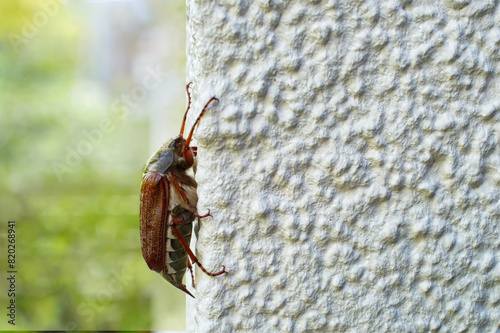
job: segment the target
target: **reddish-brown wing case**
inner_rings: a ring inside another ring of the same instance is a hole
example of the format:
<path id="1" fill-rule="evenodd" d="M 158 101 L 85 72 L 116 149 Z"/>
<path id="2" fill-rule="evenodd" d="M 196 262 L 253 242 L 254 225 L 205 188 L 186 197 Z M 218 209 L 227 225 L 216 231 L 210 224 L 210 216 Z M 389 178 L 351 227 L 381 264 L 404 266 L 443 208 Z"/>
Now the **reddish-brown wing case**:
<path id="1" fill-rule="evenodd" d="M 166 234 L 169 200 L 169 187 L 166 178 L 160 174 L 155 172 L 149 172 L 144 175 L 141 190 L 140 225 L 141 242 L 142 254 L 149 268 L 157 272 L 161 272 L 165 268 L 166 250 Z"/>

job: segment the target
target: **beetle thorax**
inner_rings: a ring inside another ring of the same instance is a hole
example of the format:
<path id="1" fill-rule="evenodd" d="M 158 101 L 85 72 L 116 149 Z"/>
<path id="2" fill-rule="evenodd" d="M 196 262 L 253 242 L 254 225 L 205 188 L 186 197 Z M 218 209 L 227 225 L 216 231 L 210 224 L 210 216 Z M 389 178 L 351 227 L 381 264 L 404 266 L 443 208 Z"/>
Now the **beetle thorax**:
<path id="1" fill-rule="evenodd" d="M 171 167 L 175 160 L 175 155 L 173 149 L 165 148 L 167 147 L 163 146 L 152 155 L 150 159 L 146 165 L 145 172 L 157 172 L 163 174 Z"/>
<path id="2" fill-rule="evenodd" d="M 169 169 L 178 169 L 185 170 L 191 168 L 195 162 L 191 148 L 185 149 L 185 140 L 181 135 L 167 144 L 165 144 L 154 153 L 146 165 L 145 172 L 157 172 L 163 174 Z M 188 162 L 187 158 L 191 159 Z"/>

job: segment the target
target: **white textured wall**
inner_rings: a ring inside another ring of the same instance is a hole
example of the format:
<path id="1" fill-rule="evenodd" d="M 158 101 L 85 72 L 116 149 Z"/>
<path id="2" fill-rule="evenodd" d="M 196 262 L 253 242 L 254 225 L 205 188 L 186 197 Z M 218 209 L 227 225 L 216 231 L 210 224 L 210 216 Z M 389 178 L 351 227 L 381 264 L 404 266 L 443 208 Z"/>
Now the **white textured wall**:
<path id="1" fill-rule="evenodd" d="M 197 272 L 197 299 L 187 310 L 193 332 L 464 332 L 495 332 L 500 329 L 500 254 L 499 219 L 500 152 L 498 146 L 500 131 L 500 8 L 498 1 L 360 1 L 198 0 L 188 2 L 190 80 L 194 82 L 194 106 L 197 112 L 213 94 L 222 101 L 207 112 L 197 133 L 199 147 L 199 212 L 211 209 L 214 218 L 203 221 L 196 250 L 207 268 L 218 269 L 225 263 L 229 274 L 213 279 Z"/>

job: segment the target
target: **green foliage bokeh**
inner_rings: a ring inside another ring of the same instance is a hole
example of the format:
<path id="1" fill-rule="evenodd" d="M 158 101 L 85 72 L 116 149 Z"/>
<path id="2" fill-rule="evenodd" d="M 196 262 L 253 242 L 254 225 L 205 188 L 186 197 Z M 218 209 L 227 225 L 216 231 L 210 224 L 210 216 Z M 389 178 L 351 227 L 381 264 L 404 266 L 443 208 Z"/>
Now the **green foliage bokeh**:
<path id="1" fill-rule="evenodd" d="M 141 256 L 138 223 L 139 192 L 142 168 L 150 153 L 147 117 L 124 117 L 111 107 L 113 100 L 133 84 L 121 81 L 113 86 L 100 103 L 81 104 L 74 97 L 74 88 L 86 71 L 84 59 L 92 54 L 92 50 L 83 48 L 92 20 L 60 1 L 53 1 L 59 8 L 49 21 L 27 38 L 23 36 L 23 30 L 41 9 L 37 1 L 1 0 L 0 5 L 0 188 L 0 254 L 2 271 L 7 272 L 6 251 L 7 220 L 16 220 L 16 327 L 9 326 L 3 310 L 0 330 L 119 330 L 184 329 L 185 295 L 171 287 L 156 274 L 148 270 Z M 161 4 L 158 12 L 184 18 L 183 3 L 172 11 Z M 0 307 L 5 308 L 8 304 L 6 280 L 1 278 Z M 172 307 L 163 311 L 154 305 L 158 297 L 165 299 Z M 156 317 L 167 317 L 171 327 L 154 327 Z M 104 118 L 111 130 L 96 135 Z M 76 159 L 70 154 L 79 149 L 86 152 Z M 94 142 L 87 136 L 92 133 Z"/>

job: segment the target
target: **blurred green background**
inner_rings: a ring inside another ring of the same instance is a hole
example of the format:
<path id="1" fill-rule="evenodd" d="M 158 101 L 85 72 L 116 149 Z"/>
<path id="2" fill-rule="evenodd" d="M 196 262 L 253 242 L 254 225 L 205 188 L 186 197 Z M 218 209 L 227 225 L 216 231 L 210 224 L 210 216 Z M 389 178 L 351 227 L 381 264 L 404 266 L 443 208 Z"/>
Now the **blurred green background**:
<path id="1" fill-rule="evenodd" d="M 162 142 L 177 135 L 186 103 L 185 90 L 185 5 L 183 1 L 122 1 L 0 0 L 0 255 L 2 268 L 0 307 L 5 309 L 9 302 L 7 295 L 7 220 L 16 220 L 16 226 L 16 327 L 9 325 L 5 310 L 1 312 L 0 330 L 185 330 L 185 295 L 148 269 L 141 255 L 139 233 L 139 193 L 143 166 L 150 155 Z"/>

